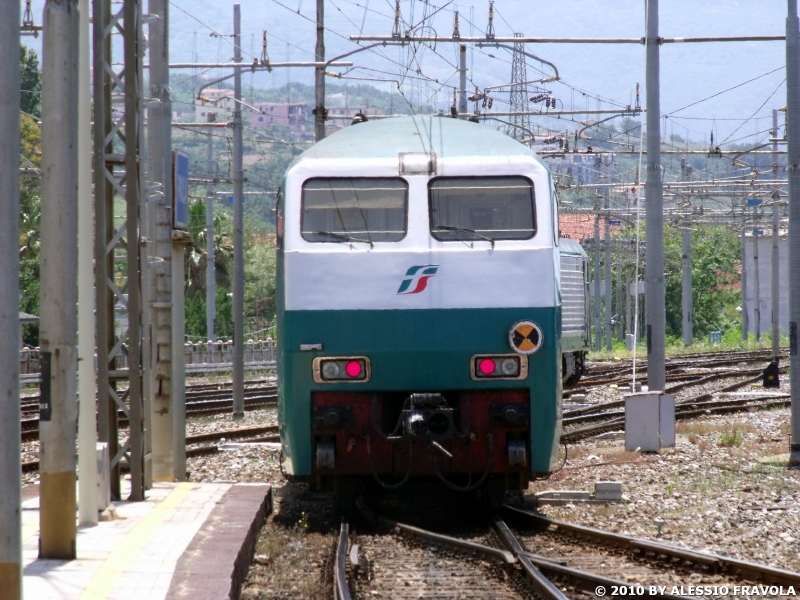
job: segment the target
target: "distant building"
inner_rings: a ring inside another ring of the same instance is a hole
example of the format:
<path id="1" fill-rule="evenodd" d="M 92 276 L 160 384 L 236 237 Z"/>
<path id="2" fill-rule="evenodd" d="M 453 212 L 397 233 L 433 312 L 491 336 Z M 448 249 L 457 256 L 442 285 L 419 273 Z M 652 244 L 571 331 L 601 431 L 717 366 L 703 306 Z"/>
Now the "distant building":
<path id="1" fill-rule="evenodd" d="M 267 128 L 273 125 L 279 125 L 288 128 L 297 133 L 303 133 L 313 128 L 313 119 L 309 112 L 307 103 L 303 102 L 295 103 L 277 103 L 263 102 L 252 105 L 259 111 L 249 113 L 250 126 L 254 128 Z"/>
<path id="2" fill-rule="evenodd" d="M 594 238 L 595 215 L 587 213 L 561 213 L 559 216 L 559 228 L 561 237 L 568 238 L 580 243 Z M 600 239 L 603 239 L 605 227 L 605 221 L 601 216 L 600 223 Z"/>
<path id="3" fill-rule="evenodd" d="M 234 91 L 229 89 L 207 89 L 202 92 L 202 99 L 195 99 L 195 121 L 199 123 L 204 123 L 209 121 L 209 115 L 213 115 L 210 120 L 213 122 L 225 122 L 231 119 L 235 106 Z"/>
<path id="4" fill-rule="evenodd" d="M 758 273 L 758 293 L 760 321 L 760 333 L 767 333 L 771 332 L 772 306 L 772 231 L 767 228 L 754 235 L 752 229 L 746 233 L 742 252 L 746 275 L 746 307 L 750 332 L 755 332 L 756 316 L 755 312 L 756 304 L 756 269 Z M 781 334 L 789 334 L 789 284 L 792 278 L 789 269 L 789 251 L 788 234 L 786 230 L 780 230 L 778 235 L 779 289 L 778 297 L 779 309 L 779 326 Z M 757 260 L 754 244 L 758 245 Z M 741 289 L 741 284 L 732 286 Z"/>

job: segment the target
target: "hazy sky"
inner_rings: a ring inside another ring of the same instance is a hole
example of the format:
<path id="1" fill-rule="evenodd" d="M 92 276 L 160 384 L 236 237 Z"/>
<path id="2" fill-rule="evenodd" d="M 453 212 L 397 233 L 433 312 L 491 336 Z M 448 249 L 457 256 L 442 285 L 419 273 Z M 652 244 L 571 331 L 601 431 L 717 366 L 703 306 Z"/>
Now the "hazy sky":
<path id="1" fill-rule="evenodd" d="M 706 141 L 713 127 L 718 138 L 749 142 L 762 139 L 771 125 L 771 110 L 786 105 L 784 42 L 663 45 L 661 50 L 662 114 L 672 115 L 661 123 L 667 132 Z M 645 105 L 643 45 L 594 45 L 528 44 L 527 51 L 556 64 L 566 85 L 550 83 L 546 88 L 567 108 L 610 108 L 600 98 L 628 104 L 632 102 L 637 81 L 642 84 L 641 104 Z M 496 0 L 495 34 L 500 35 L 522 34 L 545 37 L 642 37 L 644 33 L 644 0 Z M 752 35 L 781 35 L 785 32 L 786 0 L 660 0 L 660 34 L 665 37 Z M 387 48 L 379 52 L 364 52 L 351 57 L 358 67 L 353 76 L 402 80 L 404 94 L 415 101 L 426 99 L 445 107 L 458 80 L 455 69 L 457 44 L 444 43 L 432 48 Z M 261 31 L 268 30 L 270 60 L 313 60 L 315 0 L 241 0 L 244 60 L 261 55 Z M 171 60 L 229 61 L 232 52 L 228 37 L 210 36 L 211 31 L 229 35 L 232 30 L 232 7 L 215 0 L 176 0 L 171 3 Z M 395 0 L 326 0 L 327 56 L 332 57 L 357 47 L 346 38 L 359 32 L 382 35 L 391 35 Z M 489 1 L 458 3 L 441 0 L 403 0 L 400 4 L 406 27 L 438 9 L 425 32 L 452 35 L 453 11 L 459 9 L 461 35 L 484 35 Z M 470 49 L 468 59 L 470 86 L 488 87 L 511 80 L 511 54 L 501 49 Z M 287 79 L 312 83 L 312 70 L 297 68 L 245 76 L 245 86 L 270 87 L 284 84 Z M 770 72 L 775 72 L 683 110 L 686 106 Z M 507 110 L 507 94 L 496 94 L 495 110 Z M 34 19 L 41 24 L 43 0 L 34 0 Z M 527 74 L 534 79 L 541 64 L 530 60 Z M 388 92 L 395 83 L 373 82 Z M 175 79 L 193 76 L 192 72 L 174 72 Z M 25 38 L 25 42 L 39 48 L 40 40 Z M 554 127 L 553 119 L 540 124 Z M 410 57 L 415 58 L 411 69 L 407 68 Z"/>

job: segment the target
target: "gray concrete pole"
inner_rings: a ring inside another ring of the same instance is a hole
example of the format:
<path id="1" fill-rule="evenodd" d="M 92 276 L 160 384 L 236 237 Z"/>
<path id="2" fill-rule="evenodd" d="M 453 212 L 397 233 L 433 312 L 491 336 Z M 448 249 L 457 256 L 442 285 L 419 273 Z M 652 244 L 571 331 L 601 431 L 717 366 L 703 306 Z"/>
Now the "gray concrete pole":
<path id="1" fill-rule="evenodd" d="M 40 431 L 40 558 L 72 559 L 76 557 L 76 504 L 77 346 L 78 141 L 78 92 L 79 18 L 77 0 L 46 0 L 43 19 L 42 144 L 41 285 L 40 353 L 42 364 Z"/>
<path id="2" fill-rule="evenodd" d="M 665 386 L 665 294 L 663 248 L 663 195 L 660 156 L 660 68 L 658 30 L 658 0 L 647 0 L 646 72 L 647 112 L 647 147 L 648 157 L 646 187 L 646 263 L 645 308 L 648 368 L 648 388 L 653 391 L 662 391 Z"/>
<path id="3" fill-rule="evenodd" d="M 461 118 L 466 118 L 468 110 L 466 87 L 467 81 L 467 46 L 464 44 L 459 44 L 459 85 L 458 112 Z"/>
<path id="4" fill-rule="evenodd" d="M 759 236 L 756 232 L 757 224 L 757 207 L 753 207 L 753 212 L 753 263 L 754 265 L 753 270 L 754 282 L 753 286 L 754 290 L 754 335 L 756 343 L 760 342 L 761 322 L 760 297 L 759 249 Z"/>
<path id="5" fill-rule="evenodd" d="M 616 277 L 617 289 L 615 305 L 615 311 L 618 316 L 617 321 L 617 340 L 624 343 L 623 316 L 624 289 L 623 264 L 620 256 L 617 265 L 617 273 Z"/>
<path id="6" fill-rule="evenodd" d="M 744 221 L 744 208 L 741 216 L 743 217 L 741 237 L 741 263 L 742 267 L 741 280 L 741 298 L 742 320 L 742 341 L 747 343 L 749 334 L 749 322 L 747 296 L 747 273 L 746 256 L 745 233 L 746 229 Z"/>
<path id="7" fill-rule="evenodd" d="M 599 215 L 596 214 L 594 228 L 594 320 L 593 324 L 594 348 L 595 352 L 600 352 L 601 348 L 600 326 L 601 322 L 600 277 L 600 249 L 599 240 L 600 236 Z"/>
<path id="8" fill-rule="evenodd" d="M 151 224 L 155 228 L 147 233 L 154 239 L 152 268 L 155 273 L 155 283 L 150 292 L 149 321 L 151 325 L 153 378 L 151 383 L 152 472 L 154 481 L 173 481 L 175 477 L 173 460 L 174 418 L 174 396 L 172 330 L 173 313 L 177 311 L 172 292 L 172 241 L 173 157 L 171 141 L 171 101 L 169 91 L 169 70 L 168 35 L 169 29 L 168 4 L 167 0 L 150 0 L 148 9 L 150 14 L 159 18 L 150 20 L 150 97 L 160 100 L 149 108 L 148 135 L 149 165 L 149 180 L 159 185 L 163 193 L 156 202 L 151 202 L 149 208 L 154 214 Z"/>
<path id="9" fill-rule="evenodd" d="M 625 297 L 625 334 L 633 334 L 634 330 L 632 318 L 632 305 L 630 287 L 633 278 L 630 276 L 626 276 L 624 285 L 625 287 L 624 293 Z"/>
<path id="10" fill-rule="evenodd" d="M 0 600 L 22 600 L 22 569 L 20 448 L 19 353 L 20 349 L 19 326 L 19 188 L 20 72 L 18 68 L 0 68 L 0 129 L 7 138 L 5 143 L 0 144 L 0 282 L 0 338 L 7 342 L 0 345 L 0 483 L 0 582 Z M 0 61 L 6 65 L 19 65 L 19 42 L 20 2 L 6 2 L 5 18 L 0 19 Z"/>
<path id="11" fill-rule="evenodd" d="M 773 195 L 772 212 L 772 220 L 771 295 L 772 354 L 773 360 L 777 360 L 780 352 L 780 327 L 779 316 L 780 298 L 779 275 L 779 236 L 780 214 L 780 197 L 777 190 Z M 774 140 L 772 149 L 777 149 L 778 123 L 778 109 L 773 109 L 773 121 L 772 136 Z M 773 165 L 773 179 L 777 179 L 778 168 L 777 159 Z"/>
<path id="12" fill-rule="evenodd" d="M 207 183 L 206 188 L 206 247 L 207 251 L 206 282 L 207 289 L 206 296 L 207 339 L 213 342 L 217 341 L 216 330 L 216 307 L 215 298 L 216 292 L 215 269 L 214 218 L 214 206 L 215 196 L 213 183 Z M 210 130 L 207 134 L 206 163 L 207 177 L 211 180 L 215 179 L 213 160 L 213 137 Z M 208 113 L 208 121 L 211 122 L 211 113 Z"/>
<path id="13" fill-rule="evenodd" d="M 94 201 L 92 186 L 91 97 L 90 73 L 91 55 L 89 39 L 89 0 L 79 0 L 80 24 L 79 47 L 79 91 L 78 108 L 79 112 L 78 167 L 78 226 L 79 230 L 78 241 L 78 375 L 79 409 L 78 439 L 79 455 L 79 520 L 82 525 L 94 525 L 98 524 L 97 479 L 97 421 L 95 356 L 95 302 L 93 261 Z"/>
<path id="14" fill-rule="evenodd" d="M 318 66 L 315 70 L 315 107 L 314 111 L 315 119 L 315 140 L 319 141 L 325 138 L 325 69 Z M 315 62 L 325 62 L 324 25 L 324 0 L 317 0 L 316 9 L 316 35 Z"/>
<path id="15" fill-rule="evenodd" d="M 234 248 L 233 293 L 234 343 L 233 352 L 233 415 L 235 419 L 244 417 L 244 333 L 243 329 L 244 313 L 243 225 L 243 178 L 242 155 L 243 151 L 241 102 L 242 96 L 241 69 L 235 68 L 234 93 L 235 102 L 233 124 L 233 171 L 232 175 L 234 196 Z M 241 50 L 240 5 L 234 3 L 234 61 L 238 63 L 242 61 Z M 321 5 L 325 0 L 318 0 Z"/>
<path id="16" fill-rule="evenodd" d="M 692 305 L 692 266 L 691 243 L 691 226 L 689 222 L 685 222 L 682 234 L 682 330 L 683 343 L 686 347 L 691 346 L 693 342 Z"/>
<path id="17" fill-rule="evenodd" d="M 797 0 L 788 0 L 788 13 L 786 27 L 787 116 L 789 213 L 789 273 L 800 273 L 800 36 L 797 7 Z M 800 353 L 798 353 L 798 323 L 800 323 L 800 276 L 789 277 L 790 285 L 790 302 L 789 306 L 790 338 L 791 416 L 791 455 L 790 462 L 795 465 L 800 464 Z"/>
<path id="18" fill-rule="evenodd" d="M 606 212 L 605 223 L 604 247 L 605 253 L 605 272 L 604 276 L 605 286 L 605 335 L 606 349 L 609 354 L 612 350 L 612 327 L 611 323 L 612 315 L 612 291 L 613 286 L 612 277 L 611 252 L 610 224 L 609 214 Z M 608 208 L 608 200 L 606 197 L 606 208 Z"/>

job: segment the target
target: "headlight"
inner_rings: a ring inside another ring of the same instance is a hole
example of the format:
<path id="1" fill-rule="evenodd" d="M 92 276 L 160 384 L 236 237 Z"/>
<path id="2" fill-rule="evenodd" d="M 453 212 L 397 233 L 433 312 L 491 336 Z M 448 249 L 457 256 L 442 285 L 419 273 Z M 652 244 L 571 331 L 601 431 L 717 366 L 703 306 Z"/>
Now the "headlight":
<path id="1" fill-rule="evenodd" d="M 367 382 L 371 377 L 370 358 L 361 356 L 363 357 L 318 357 L 313 360 L 313 379 L 317 383 Z"/>
<path id="2" fill-rule="evenodd" d="M 500 368 L 503 373 L 508 376 L 516 376 L 519 372 L 519 360 L 516 356 L 512 358 L 506 358 L 502 360 L 500 364 Z"/>
<path id="3" fill-rule="evenodd" d="M 322 370 L 322 375 L 323 379 L 337 379 L 341 371 L 341 370 L 337 362 L 333 361 L 328 361 L 323 363 Z"/>

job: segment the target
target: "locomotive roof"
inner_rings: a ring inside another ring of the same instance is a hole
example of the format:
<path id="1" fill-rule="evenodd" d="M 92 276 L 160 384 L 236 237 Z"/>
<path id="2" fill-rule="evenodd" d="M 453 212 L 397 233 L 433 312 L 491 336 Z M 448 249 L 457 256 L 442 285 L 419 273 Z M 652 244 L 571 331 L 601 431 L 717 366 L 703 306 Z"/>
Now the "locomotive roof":
<path id="1" fill-rule="evenodd" d="M 540 158 L 526 146 L 493 128 L 482 124 L 442 116 L 414 116 L 373 120 L 346 127 L 314 145 L 297 159 L 356 158 L 396 158 L 399 153 L 410 152 L 435 152 L 438 158 L 488 156 L 528 156 L 543 164 Z"/>

